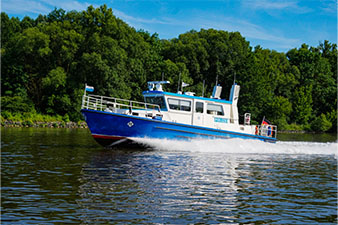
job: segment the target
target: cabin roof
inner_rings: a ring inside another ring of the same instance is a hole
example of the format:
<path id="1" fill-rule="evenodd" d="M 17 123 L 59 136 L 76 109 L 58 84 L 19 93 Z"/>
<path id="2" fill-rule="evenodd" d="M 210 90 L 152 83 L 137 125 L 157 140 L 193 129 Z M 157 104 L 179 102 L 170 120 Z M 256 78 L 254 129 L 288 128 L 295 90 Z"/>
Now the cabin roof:
<path id="1" fill-rule="evenodd" d="M 164 95 L 184 98 L 193 99 L 201 100 L 205 101 L 209 101 L 213 102 L 220 103 L 232 104 L 232 101 L 230 101 L 222 99 L 216 99 L 203 97 L 187 95 L 185 94 L 181 94 L 168 92 L 156 91 L 143 91 L 143 93 L 141 93 L 145 96 L 146 95 Z"/>

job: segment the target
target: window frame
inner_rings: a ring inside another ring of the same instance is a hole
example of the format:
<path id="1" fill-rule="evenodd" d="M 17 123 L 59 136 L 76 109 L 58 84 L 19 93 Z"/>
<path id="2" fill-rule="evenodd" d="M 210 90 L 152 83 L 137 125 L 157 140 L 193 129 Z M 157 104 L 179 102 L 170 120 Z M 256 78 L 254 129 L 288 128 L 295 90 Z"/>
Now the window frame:
<path id="1" fill-rule="evenodd" d="M 219 104 L 209 103 L 207 103 L 207 114 L 212 115 L 223 116 L 225 115 L 223 105 Z M 215 106 L 220 107 L 221 111 L 219 111 L 216 109 L 217 110 L 212 110 L 208 108 L 209 104 L 211 106 Z M 212 112 L 216 112 L 216 114 L 214 113 Z"/>
<path id="2" fill-rule="evenodd" d="M 144 100 L 146 104 L 150 104 L 159 105 L 160 109 L 163 110 L 167 110 L 166 99 L 165 101 L 165 96 L 161 95 L 156 95 L 158 96 L 144 96 Z M 161 104 L 151 102 L 147 102 L 147 98 L 161 98 L 162 100 Z"/>
<path id="3" fill-rule="evenodd" d="M 168 105 L 170 110 L 182 111 L 185 112 L 191 112 L 192 108 L 192 101 L 190 100 L 181 99 L 173 98 L 167 98 Z M 171 100 L 178 101 L 178 103 L 177 108 L 172 108 L 170 102 Z M 184 102 L 188 103 L 188 106 L 180 104 L 182 103 L 180 102 Z M 186 109 L 183 108 L 186 107 Z M 187 110 L 188 109 L 190 110 Z"/>
<path id="4" fill-rule="evenodd" d="M 195 111 L 193 112 L 198 113 L 204 113 L 204 102 L 198 101 L 196 101 L 195 104 Z M 197 104 L 200 104 L 198 103 L 202 104 L 202 107 L 198 108 L 203 110 L 200 112 L 201 111 L 197 111 Z"/>

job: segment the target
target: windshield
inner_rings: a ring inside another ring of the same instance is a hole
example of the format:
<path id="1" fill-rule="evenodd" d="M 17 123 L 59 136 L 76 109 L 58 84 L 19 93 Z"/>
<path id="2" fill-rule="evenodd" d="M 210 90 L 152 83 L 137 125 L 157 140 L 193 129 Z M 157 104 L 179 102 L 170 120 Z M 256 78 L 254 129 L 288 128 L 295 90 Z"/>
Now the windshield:
<path id="1" fill-rule="evenodd" d="M 146 96 L 145 98 L 145 102 L 147 103 L 159 105 L 161 109 L 166 109 L 166 106 L 165 101 L 163 96 Z"/>

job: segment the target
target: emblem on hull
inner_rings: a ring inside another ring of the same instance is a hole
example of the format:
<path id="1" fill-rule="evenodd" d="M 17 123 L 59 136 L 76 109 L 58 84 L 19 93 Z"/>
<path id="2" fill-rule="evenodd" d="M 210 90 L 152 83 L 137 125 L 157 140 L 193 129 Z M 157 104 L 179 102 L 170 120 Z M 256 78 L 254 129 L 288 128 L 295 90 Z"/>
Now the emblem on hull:
<path id="1" fill-rule="evenodd" d="M 130 127 L 131 127 L 135 124 L 131 121 L 126 124 Z"/>

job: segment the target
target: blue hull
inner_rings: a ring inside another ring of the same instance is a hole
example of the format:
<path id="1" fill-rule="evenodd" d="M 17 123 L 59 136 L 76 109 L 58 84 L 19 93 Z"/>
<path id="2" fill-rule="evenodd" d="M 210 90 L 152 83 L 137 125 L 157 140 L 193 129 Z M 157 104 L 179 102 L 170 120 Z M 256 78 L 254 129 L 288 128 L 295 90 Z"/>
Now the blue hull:
<path id="1" fill-rule="evenodd" d="M 82 109 L 81 111 L 95 140 L 102 145 L 106 146 L 128 142 L 132 138 L 147 138 L 170 139 L 183 140 L 199 138 L 220 139 L 236 138 L 251 139 L 256 139 L 271 142 L 276 142 L 275 138 L 240 133 L 228 131 L 183 124 L 176 123 L 149 118 L 140 118 L 140 117 L 114 113 L 98 111 L 87 109 Z"/>

